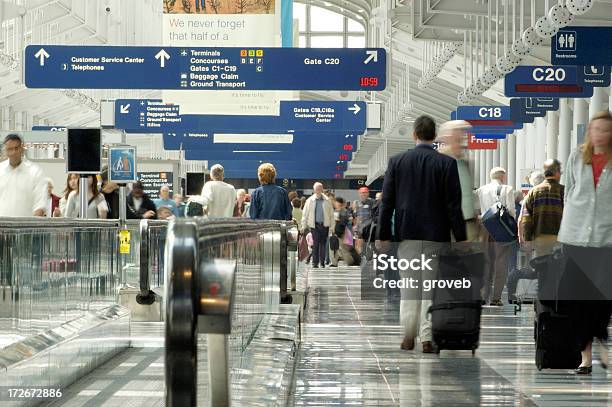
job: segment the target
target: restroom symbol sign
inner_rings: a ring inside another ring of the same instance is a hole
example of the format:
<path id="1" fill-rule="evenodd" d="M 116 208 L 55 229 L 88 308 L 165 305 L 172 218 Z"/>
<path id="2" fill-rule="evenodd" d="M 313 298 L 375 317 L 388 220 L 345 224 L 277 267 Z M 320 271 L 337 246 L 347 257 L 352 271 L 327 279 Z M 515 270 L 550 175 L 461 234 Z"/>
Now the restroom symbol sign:
<path id="1" fill-rule="evenodd" d="M 556 41 L 556 50 L 561 52 L 576 51 L 577 39 L 577 35 L 576 31 L 563 31 L 557 34 Z"/>

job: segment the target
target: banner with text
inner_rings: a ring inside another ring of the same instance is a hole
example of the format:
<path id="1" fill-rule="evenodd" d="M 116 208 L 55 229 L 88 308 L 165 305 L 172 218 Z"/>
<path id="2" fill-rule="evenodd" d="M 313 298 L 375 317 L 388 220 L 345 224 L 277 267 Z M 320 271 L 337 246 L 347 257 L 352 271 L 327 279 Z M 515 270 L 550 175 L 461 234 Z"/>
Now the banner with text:
<path id="1" fill-rule="evenodd" d="M 265 47 L 281 46 L 281 0 L 185 0 L 181 1 L 163 0 L 164 5 L 163 28 L 163 44 L 172 46 Z M 279 100 L 284 99 L 291 99 L 292 92 L 235 91 L 224 93 L 209 91 L 180 91 L 163 91 L 163 100 L 181 105 L 183 114 L 239 114 L 244 115 L 279 114 Z"/>

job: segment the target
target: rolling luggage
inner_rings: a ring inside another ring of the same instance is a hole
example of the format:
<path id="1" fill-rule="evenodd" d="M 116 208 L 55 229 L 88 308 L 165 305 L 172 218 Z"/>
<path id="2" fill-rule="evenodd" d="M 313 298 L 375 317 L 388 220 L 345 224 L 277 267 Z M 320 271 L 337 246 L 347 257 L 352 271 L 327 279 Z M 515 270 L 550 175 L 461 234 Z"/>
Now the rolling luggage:
<path id="1" fill-rule="evenodd" d="M 578 338 L 573 334 L 575 330 L 571 319 L 563 306 L 559 303 L 555 306 L 547 306 L 538 301 L 536 303 L 536 318 L 534 326 L 534 333 L 536 345 L 536 349 L 535 360 L 538 370 L 547 369 L 575 369 L 581 364 L 581 353 Z"/>
<path id="2" fill-rule="evenodd" d="M 531 255 L 530 253 L 526 253 L 521 250 L 518 254 L 518 259 L 517 267 L 509 273 L 506 286 L 507 286 L 509 302 L 514 304 L 514 313 L 515 315 L 522 310 L 522 304 L 532 304 L 538 299 L 538 275 L 536 271 L 529 262 Z"/>
<path id="3" fill-rule="evenodd" d="M 432 333 L 437 353 L 444 349 L 453 350 L 471 350 L 473 355 L 478 347 L 480 330 L 480 319 L 482 308 L 480 297 L 480 291 L 485 261 L 483 253 L 472 253 L 468 254 L 456 254 L 440 255 L 440 262 L 438 279 L 461 279 L 465 277 L 471 281 L 471 287 L 466 289 L 434 289 L 432 303 L 428 311 L 431 315 Z"/>

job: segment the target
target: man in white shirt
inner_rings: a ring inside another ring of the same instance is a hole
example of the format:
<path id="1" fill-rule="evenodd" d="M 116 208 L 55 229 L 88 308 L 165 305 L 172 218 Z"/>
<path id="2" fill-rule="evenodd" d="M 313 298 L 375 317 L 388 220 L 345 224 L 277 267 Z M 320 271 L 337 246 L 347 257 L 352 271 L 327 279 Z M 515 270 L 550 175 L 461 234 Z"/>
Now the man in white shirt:
<path id="1" fill-rule="evenodd" d="M 314 241 L 313 252 L 313 268 L 325 267 L 325 256 L 328 238 L 333 232 L 335 226 L 334 209 L 328 197 L 323 194 L 323 183 L 317 182 L 313 185 L 314 194 L 306 200 L 302 217 L 302 227 L 307 235 L 307 228 L 312 232 L 312 236 Z"/>
<path id="2" fill-rule="evenodd" d="M 502 290 L 506 283 L 508 272 L 508 265 L 509 257 L 512 252 L 512 244 L 504 243 L 496 243 L 483 227 L 483 238 L 485 246 L 485 251 L 486 265 L 482 293 L 482 297 L 485 302 L 490 300 L 490 305 L 497 306 L 503 306 L 501 299 Z M 515 196 L 512 186 L 506 185 L 507 179 L 506 170 L 500 167 L 495 167 L 490 172 L 490 176 L 491 182 L 481 187 L 476 191 L 478 198 L 480 208 L 481 216 L 492 206 L 499 202 L 506 207 L 510 215 L 516 219 L 515 200 Z"/>
<path id="3" fill-rule="evenodd" d="M 48 185 L 43 172 L 39 166 L 23 158 L 24 149 L 22 140 L 17 134 L 11 134 L 6 137 L 3 144 L 5 153 L 8 159 L 0 163 L 0 217 L 21 217 L 44 216 L 48 202 Z"/>
<path id="4" fill-rule="evenodd" d="M 206 182 L 203 188 L 200 196 L 192 196 L 189 200 L 199 203 L 206 208 L 206 212 L 209 218 L 232 218 L 236 202 L 236 192 L 233 186 L 224 182 L 224 167 L 218 164 L 211 166 L 210 173 L 211 181 Z"/>

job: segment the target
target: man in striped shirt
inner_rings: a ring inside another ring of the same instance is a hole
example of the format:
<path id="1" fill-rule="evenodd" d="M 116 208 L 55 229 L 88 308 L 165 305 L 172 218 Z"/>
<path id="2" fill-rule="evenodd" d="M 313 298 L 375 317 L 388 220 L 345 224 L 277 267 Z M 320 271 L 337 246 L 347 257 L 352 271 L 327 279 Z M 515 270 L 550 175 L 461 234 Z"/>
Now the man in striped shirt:
<path id="1" fill-rule="evenodd" d="M 540 256 L 551 253 L 557 239 L 563 213 L 564 199 L 564 186 L 559 183 L 561 176 L 561 165 L 559 161 L 555 159 L 549 159 L 544 164 L 544 169 L 545 181 L 533 188 L 527 195 L 523 203 L 521 222 L 521 240 L 529 245 L 527 242 L 533 242 L 536 256 Z"/>

